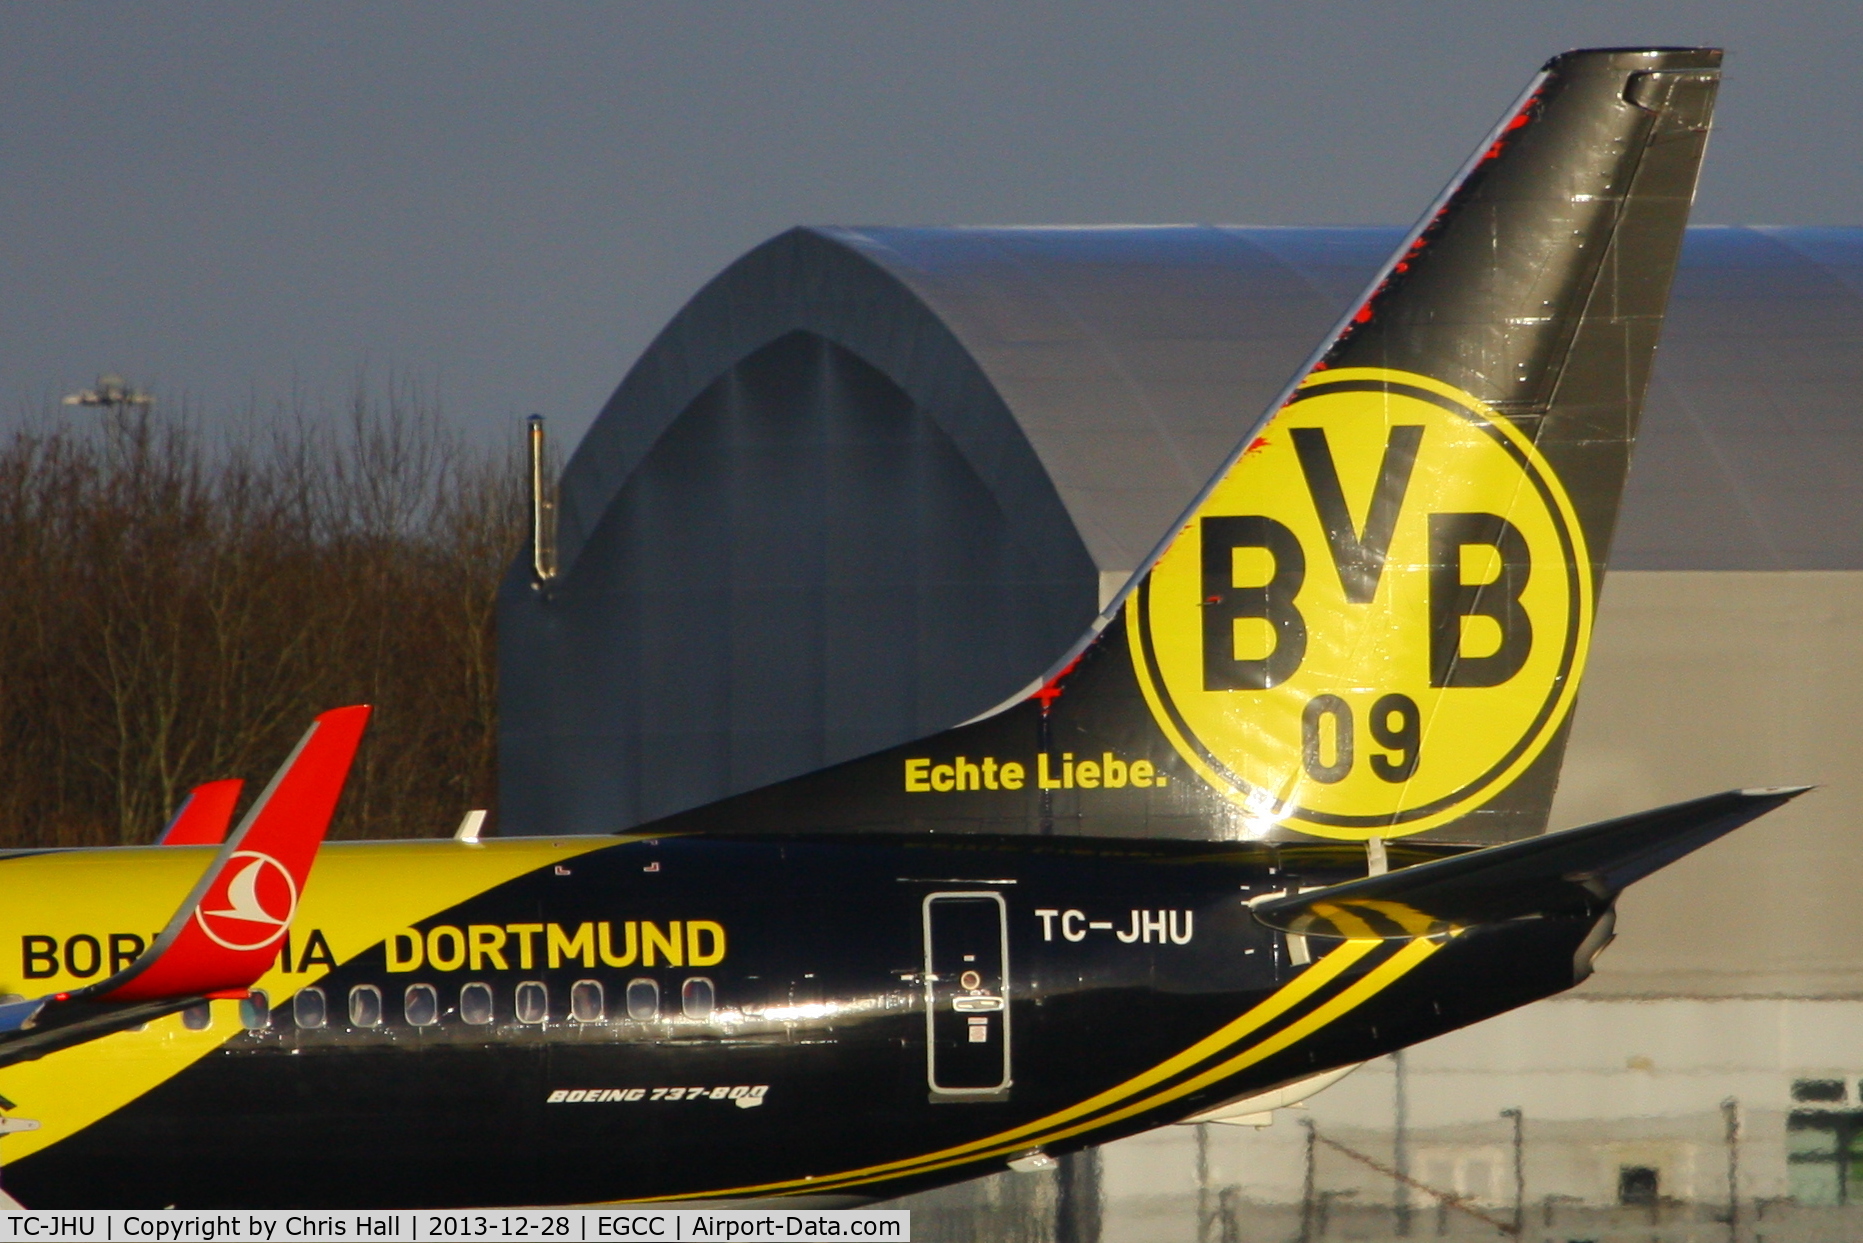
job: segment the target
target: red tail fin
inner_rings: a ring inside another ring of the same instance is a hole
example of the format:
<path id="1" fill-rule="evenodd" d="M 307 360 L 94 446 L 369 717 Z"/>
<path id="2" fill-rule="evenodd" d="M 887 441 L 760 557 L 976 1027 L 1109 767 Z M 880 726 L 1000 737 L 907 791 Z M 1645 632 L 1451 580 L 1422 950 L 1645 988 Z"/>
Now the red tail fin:
<path id="1" fill-rule="evenodd" d="M 128 1002 L 246 989 L 264 973 L 290 923 L 357 750 L 371 708 L 357 705 L 324 713 L 315 722 L 143 960 L 119 985 L 101 991 L 99 1001 Z"/>
<path id="2" fill-rule="evenodd" d="M 220 844 L 225 839 L 237 801 L 245 783 L 240 778 L 204 783 L 192 791 L 163 833 L 157 838 L 157 844 L 170 846 Z"/>

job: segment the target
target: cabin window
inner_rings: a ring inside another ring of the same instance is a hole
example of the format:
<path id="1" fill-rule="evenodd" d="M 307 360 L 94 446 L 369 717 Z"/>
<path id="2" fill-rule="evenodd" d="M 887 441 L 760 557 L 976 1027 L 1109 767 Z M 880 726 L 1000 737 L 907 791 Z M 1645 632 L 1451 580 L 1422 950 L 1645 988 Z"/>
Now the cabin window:
<path id="1" fill-rule="evenodd" d="M 515 1010 L 518 1021 L 523 1023 L 538 1024 L 544 1023 L 548 1016 L 547 988 L 542 982 L 527 981 L 518 985 L 515 996 Z"/>
<path id="2" fill-rule="evenodd" d="M 293 1000 L 293 1013 L 296 1026 L 301 1029 L 316 1029 L 324 1027 L 327 1019 L 327 1001 L 324 993 L 319 987 L 311 986 L 298 991 Z"/>
<path id="3" fill-rule="evenodd" d="M 1789 1195 L 1800 1205 L 1847 1206 L 1863 1201 L 1863 1109 L 1851 1108 L 1847 1080 L 1840 1078 L 1797 1079 L 1791 1083 L 1791 1097 L 1795 1104 L 1787 1116 L 1785 1140 Z"/>
<path id="4" fill-rule="evenodd" d="M 1656 1168 L 1641 1166 L 1621 1166 L 1619 1170 L 1619 1204 L 1626 1206 L 1654 1206 L 1659 1202 L 1660 1174 Z"/>
<path id="5" fill-rule="evenodd" d="M 354 986 L 350 991 L 348 1003 L 350 1025 L 369 1029 L 381 1024 L 383 1016 L 383 1002 L 380 990 L 375 985 L 363 984 Z"/>
<path id="6" fill-rule="evenodd" d="M 605 1016 L 605 997 L 602 982 L 594 980 L 581 980 L 573 985 L 571 995 L 571 1015 L 577 1021 L 587 1023 L 602 1022 Z"/>
<path id="7" fill-rule="evenodd" d="M 1791 1097 L 1795 1102 L 1842 1103 L 1846 1100 L 1846 1081 L 1842 1079 L 1799 1079 L 1791 1084 Z"/>
<path id="8" fill-rule="evenodd" d="M 493 1022 L 493 994 L 489 985 L 479 982 L 471 982 L 461 988 L 459 1010 L 461 1019 L 468 1024 L 483 1025 Z"/>
<path id="9" fill-rule="evenodd" d="M 209 1029 L 212 1023 L 211 1002 L 203 1001 L 187 1007 L 181 1013 L 182 1023 L 185 1029 L 192 1031 L 201 1031 Z"/>
<path id="10" fill-rule="evenodd" d="M 431 984 L 420 983 L 407 986 L 404 995 L 404 1014 L 407 1022 L 413 1026 L 420 1027 L 437 1024 L 439 1016 L 436 990 Z"/>
<path id="11" fill-rule="evenodd" d="M 264 990 L 252 989 L 240 1003 L 240 1020 L 243 1027 L 250 1031 L 264 1030 L 271 1026 L 270 998 Z"/>
<path id="12" fill-rule="evenodd" d="M 683 1015 L 688 1019 L 703 1020 L 711 1018 L 715 1005 L 715 991 L 712 979 L 701 977 L 693 977 L 685 980 L 681 989 L 681 1006 Z"/>
<path id="13" fill-rule="evenodd" d="M 659 1010 L 659 987 L 656 980 L 649 978 L 637 978 L 629 981 L 626 988 L 625 1001 L 628 1018 L 635 1021 L 647 1021 L 657 1018 Z"/>

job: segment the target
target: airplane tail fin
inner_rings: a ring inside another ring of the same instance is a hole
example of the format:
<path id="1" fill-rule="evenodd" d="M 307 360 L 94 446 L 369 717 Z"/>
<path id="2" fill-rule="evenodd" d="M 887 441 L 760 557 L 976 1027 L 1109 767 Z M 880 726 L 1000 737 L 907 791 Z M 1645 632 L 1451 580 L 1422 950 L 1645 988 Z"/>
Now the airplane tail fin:
<path id="1" fill-rule="evenodd" d="M 1183 761 L 1254 824 L 1334 837 L 1396 836 L 1442 827 L 1463 838 L 1506 838 L 1540 831 L 1550 807 L 1644 393 L 1700 165 L 1718 79 L 1718 50 L 1579 51 L 1554 58 L 1429 212 L 1331 342 L 1195 507 L 1130 593 L 1125 619 L 1139 680 L 1156 722 Z"/>
<path id="2" fill-rule="evenodd" d="M 1644 394 L 1705 146 L 1722 56 L 1712 48 L 1578 50 L 1551 59 L 1430 209 L 1373 283 L 1055 673 L 1001 709 L 943 734 L 678 818 L 696 826 L 789 825 L 1358 840 L 1423 833 L 1460 841 L 1505 841 L 1541 832 L 1551 805 Z"/>
<path id="3" fill-rule="evenodd" d="M 0 1066 L 35 1058 L 170 1013 L 200 998 L 243 994 L 269 967 L 288 928 L 343 788 L 371 709 L 358 706 L 333 710 L 318 717 L 150 947 L 120 972 L 85 988 L 0 1005 Z M 203 788 L 230 813 L 239 782 L 224 782 Z M 202 831 L 216 827 L 207 811 L 192 823 Z M 169 833 L 188 821 L 186 808 Z"/>
<path id="4" fill-rule="evenodd" d="M 224 841 L 244 782 L 238 778 L 202 784 L 192 791 L 157 840 L 157 845 L 217 845 Z"/>
<path id="5" fill-rule="evenodd" d="M 1250 904 L 1256 920 L 1270 927 L 1298 935 L 1346 938 L 1405 939 L 1534 916 L 1594 917 L 1604 912 L 1624 888 L 1804 793 L 1809 786 L 1731 791 L 1589 825 L 1462 854 L 1295 895 L 1258 899 Z"/>
<path id="6" fill-rule="evenodd" d="M 117 979 L 101 982 L 96 995 L 101 1000 L 120 1002 L 244 989 L 263 974 L 288 926 L 338 801 L 371 711 L 367 705 L 326 711 L 317 718 L 153 945 Z"/>

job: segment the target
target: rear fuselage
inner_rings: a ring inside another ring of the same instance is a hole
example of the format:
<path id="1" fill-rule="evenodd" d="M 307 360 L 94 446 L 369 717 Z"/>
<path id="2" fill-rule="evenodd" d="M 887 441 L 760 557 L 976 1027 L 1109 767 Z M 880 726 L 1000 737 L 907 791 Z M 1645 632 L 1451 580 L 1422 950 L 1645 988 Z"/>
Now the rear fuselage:
<path id="1" fill-rule="evenodd" d="M 1059 1153 L 1193 1115 L 1239 1095 L 1364 1059 L 1567 987 L 1587 923 L 1542 919 L 1418 941 L 1299 941 L 1261 927 L 1246 908 L 1249 897 L 1363 875 L 1363 849 L 1046 838 L 872 837 L 331 844 L 318 864 L 260 1007 L 225 1001 L 132 1031 L 0 1071 L 0 1091 L 43 1130 L 5 1139 L 5 1187 L 27 1206 L 364 1206 L 506 1204 L 801 1194 L 873 1198 L 987 1173 L 1032 1150 Z M 30 910 L 6 917 L 7 986 L 17 992 L 64 986 L 151 923 L 176 880 L 180 849 L 16 856 L 0 866 L 41 889 Z M 128 906 L 109 897 L 143 871 L 166 879 L 138 889 Z M 1404 863 L 1443 849 L 1404 847 Z"/>

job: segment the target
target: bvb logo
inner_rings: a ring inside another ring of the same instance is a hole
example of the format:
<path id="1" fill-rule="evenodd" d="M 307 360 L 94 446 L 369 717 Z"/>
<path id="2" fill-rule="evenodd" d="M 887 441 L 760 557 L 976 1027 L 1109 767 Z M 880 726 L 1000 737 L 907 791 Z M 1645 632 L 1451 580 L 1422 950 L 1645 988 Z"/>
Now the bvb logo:
<path id="1" fill-rule="evenodd" d="M 1472 810 L 1517 778 L 1555 735 L 1574 698 L 1591 626 L 1594 587 L 1582 530 L 1559 480 L 1534 446 L 1511 424 L 1465 393 L 1420 375 L 1376 369 L 1344 369 L 1313 374 L 1222 480 L 1152 571 L 1133 602 L 1131 631 L 1141 686 L 1160 725 L 1185 760 L 1259 824 L 1279 822 L 1317 835 L 1349 839 L 1420 832 Z"/>

